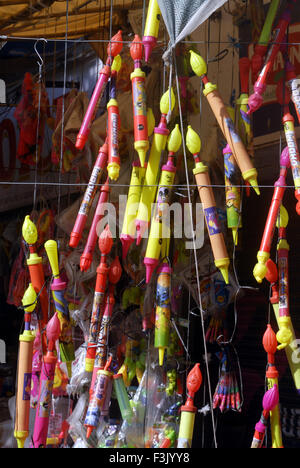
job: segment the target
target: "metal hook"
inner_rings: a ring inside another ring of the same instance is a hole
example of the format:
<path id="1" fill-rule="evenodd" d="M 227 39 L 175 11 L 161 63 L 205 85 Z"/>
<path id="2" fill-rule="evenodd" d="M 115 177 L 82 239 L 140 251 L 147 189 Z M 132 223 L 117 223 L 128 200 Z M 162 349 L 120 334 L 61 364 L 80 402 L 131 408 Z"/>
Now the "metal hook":
<path id="1" fill-rule="evenodd" d="M 43 38 L 39 38 L 35 43 L 34 45 L 34 49 L 39 59 L 38 62 L 37 62 L 41 70 L 42 65 L 43 67 L 44 62 L 41 56 L 37 50 L 37 45 L 39 41 L 43 41 L 47 43 L 48 42 L 47 39 Z"/>

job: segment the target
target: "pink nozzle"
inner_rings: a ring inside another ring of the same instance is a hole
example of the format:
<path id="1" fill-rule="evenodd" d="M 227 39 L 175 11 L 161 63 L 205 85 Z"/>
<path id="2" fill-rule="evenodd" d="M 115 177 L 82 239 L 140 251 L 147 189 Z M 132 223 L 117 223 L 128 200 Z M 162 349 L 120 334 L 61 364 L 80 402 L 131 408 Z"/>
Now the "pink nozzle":
<path id="1" fill-rule="evenodd" d="M 274 384 L 274 385 L 271 389 L 266 392 L 263 398 L 263 406 L 264 410 L 268 411 L 272 411 L 278 403 L 279 401 L 279 395 L 278 388 L 276 384 Z"/>
<path id="2" fill-rule="evenodd" d="M 120 238 L 122 245 L 122 258 L 125 259 L 128 253 L 130 247 L 134 240 L 135 239 L 130 236 L 131 235 L 121 234 Z"/>
<path id="3" fill-rule="evenodd" d="M 254 112 L 260 108 L 263 102 L 263 98 L 261 92 L 257 91 L 256 91 L 251 95 L 249 96 L 248 103 L 249 111 L 248 109 L 247 115 L 248 115 Z"/>
<path id="4" fill-rule="evenodd" d="M 266 427 L 260 420 L 255 426 L 255 430 L 260 433 L 264 434 L 266 429 Z"/>
<path id="5" fill-rule="evenodd" d="M 46 332 L 48 340 L 54 343 L 59 338 L 60 332 L 60 322 L 56 312 L 48 323 L 46 328 Z"/>
<path id="6" fill-rule="evenodd" d="M 144 56 L 145 62 L 149 62 L 148 61 L 151 55 L 152 51 L 155 46 L 157 42 L 157 39 L 153 36 L 144 36 L 142 41 L 144 46 Z"/>
<path id="7" fill-rule="evenodd" d="M 145 257 L 144 259 L 144 263 L 146 267 L 146 283 L 148 284 L 150 281 L 153 273 L 159 262 L 158 260 L 150 258 Z"/>
<path id="8" fill-rule="evenodd" d="M 290 159 L 288 146 L 286 146 L 283 150 L 280 157 L 280 166 L 288 168 L 290 167 Z"/>

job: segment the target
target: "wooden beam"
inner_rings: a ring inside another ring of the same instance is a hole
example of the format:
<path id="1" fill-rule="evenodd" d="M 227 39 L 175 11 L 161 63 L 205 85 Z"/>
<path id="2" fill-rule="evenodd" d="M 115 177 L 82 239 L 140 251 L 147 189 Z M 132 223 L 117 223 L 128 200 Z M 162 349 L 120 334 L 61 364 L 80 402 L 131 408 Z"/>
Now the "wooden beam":
<path id="1" fill-rule="evenodd" d="M 24 20 L 24 19 L 29 17 L 35 12 L 39 10 L 41 11 L 42 10 L 51 6 L 55 1 L 56 0 L 44 0 L 40 2 L 40 0 L 36 0 L 29 5 L 28 5 L 24 8 L 18 13 L 13 15 L 1 22 L 0 23 L 0 30 L 2 31 L 5 27 L 9 26 L 13 23 Z"/>

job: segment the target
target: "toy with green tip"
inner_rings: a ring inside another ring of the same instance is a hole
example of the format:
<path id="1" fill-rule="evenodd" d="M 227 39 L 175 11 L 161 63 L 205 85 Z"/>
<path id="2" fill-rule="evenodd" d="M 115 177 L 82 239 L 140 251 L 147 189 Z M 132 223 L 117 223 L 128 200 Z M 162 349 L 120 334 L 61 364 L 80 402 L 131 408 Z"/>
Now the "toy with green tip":
<path id="1" fill-rule="evenodd" d="M 171 306 L 170 294 L 171 274 L 172 270 L 167 263 L 163 263 L 159 269 L 158 273 L 156 295 L 156 305 L 155 326 L 154 347 L 158 349 L 159 357 L 159 365 L 162 366 L 164 362 L 165 351 L 169 345 L 170 324 Z"/>
<path id="2" fill-rule="evenodd" d="M 169 136 L 168 145 L 168 160 L 162 167 L 156 200 L 156 206 L 153 214 L 149 236 L 144 261 L 146 268 L 146 284 L 150 281 L 153 273 L 159 262 L 162 252 L 162 242 L 166 239 L 170 239 L 170 232 L 168 210 L 172 192 L 172 188 L 176 172 L 176 167 L 174 163 L 174 156 L 181 146 L 182 138 L 178 124 L 177 124 Z"/>
<path id="3" fill-rule="evenodd" d="M 154 134 L 145 175 L 143 189 L 142 189 L 139 207 L 136 219 L 136 223 L 137 245 L 139 245 L 143 236 L 149 225 L 151 216 L 151 206 L 155 199 L 157 189 L 156 185 L 158 177 L 158 171 L 162 152 L 165 148 L 169 131 L 167 127 L 167 116 L 170 110 L 172 111 L 175 105 L 175 96 L 172 87 L 170 91 L 169 88 L 163 95 L 160 101 L 160 107 L 161 117 L 159 125 L 154 128 Z M 171 104 L 170 101 L 170 95 L 171 97 Z"/>
<path id="4" fill-rule="evenodd" d="M 257 172 L 253 165 L 245 147 L 240 137 L 236 131 L 233 122 L 223 101 L 217 89 L 217 86 L 211 83 L 206 76 L 207 70 L 207 66 L 203 58 L 198 54 L 192 50 L 190 50 L 190 64 L 195 74 L 200 77 L 204 85 L 203 93 L 206 97 L 222 132 L 227 142 L 231 149 L 241 171 L 243 179 L 251 184 L 257 194 L 260 194 L 257 181 Z"/>
<path id="5" fill-rule="evenodd" d="M 198 189 L 201 202 L 203 207 L 207 229 L 214 257 L 216 267 L 219 269 L 227 285 L 229 283 L 228 270 L 230 262 L 222 231 L 220 227 L 213 190 L 212 190 L 208 167 L 201 162 L 199 154 L 201 147 L 201 139 L 189 124 L 186 136 L 186 143 L 187 147 L 194 157 L 195 163 L 195 167 L 193 171 Z"/>
<path id="6" fill-rule="evenodd" d="M 66 363 L 68 372 L 69 379 L 71 376 L 72 363 L 75 358 L 74 345 L 72 335 L 72 328 L 67 301 L 64 296 L 67 286 L 66 282 L 61 279 L 60 275 L 58 257 L 58 250 L 56 241 L 52 240 L 48 240 L 44 245 L 51 267 L 53 278 L 51 285 L 52 296 L 56 313 L 60 322 L 60 329 L 59 344 L 61 361 Z"/>
<path id="7" fill-rule="evenodd" d="M 120 120 L 119 108 L 117 100 L 117 96 L 116 83 L 118 71 L 120 70 L 122 62 L 121 58 L 118 54 L 114 59 L 111 69 L 110 94 L 110 98 L 107 107 L 107 129 L 108 151 L 108 160 L 107 169 L 108 177 L 112 180 L 117 181 L 119 177 L 120 167 L 119 144 L 119 131 L 121 123 Z"/>

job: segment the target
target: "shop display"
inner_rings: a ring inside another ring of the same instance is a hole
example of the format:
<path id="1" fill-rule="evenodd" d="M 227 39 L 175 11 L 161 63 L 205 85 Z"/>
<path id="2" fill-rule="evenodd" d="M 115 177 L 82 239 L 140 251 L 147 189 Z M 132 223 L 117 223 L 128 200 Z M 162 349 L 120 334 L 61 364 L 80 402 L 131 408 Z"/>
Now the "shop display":
<path id="1" fill-rule="evenodd" d="M 294 239 L 300 210 L 299 102 L 299 68 L 291 51 L 290 29 L 299 13 L 295 0 L 260 2 L 256 15 L 238 0 L 234 11 L 222 1 L 208 2 L 207 15 L 200 26 L 205 42 L 193 35 L 200 24 L 194 10 L 203 12 L 203 0 L 185 1 L 149 0 L 145 6 L 112 5 L 91 13 L 103 21 L 102 37 L 73 32 L 75 40 L 48 32 L 59 43 L 45 44 L 38 83 L 31 71 L 26 72 L 14 114 L 18 128 L 17 154 L 19 183 L 1 179 L 4 193 L 8 184 L 32 186 L 32 199 L 20 203 L 16 226 L 5 220 L 0 224 L 1 294 L 6 293 L 5 303 L 21 314 L 18 335 L 9 341 L 9 353 L 15 347 L 16 372 L 12 444 L 20 448 L 96 448 L 117 449 L 117 457 L 126 456 L 119 449 L 178 449 L 178 455 L 194 448 L 218 448 L 218 444 L 242 448 L 284 448 L 298 429 L 289 430 L 288 409 L 298 415 L 296 399 L 300 393 L 300 353 L 298 332 L 296 272 L 299 259 Z M 45 65 L 61 57 L 65 46 L 63 94 L 54 77 L 52 99 Z M 281 131 L 258 136 L 253 132 L 270 107 L 278 110 L 276 125 Z M 66 81 L 71 42 L 74 49 L 74 70 L 82 82 Z M 242 41 L 243 32 L 253 33 L 258 15 L 262 26 L 257 42 Z M 220 51 L 222 15 L 226 15 L 227 48 Z M 85 72 L 87 47 L 96 57 L 96 67 Z M 69 128 L 71 154 L 66 154 L 64 125 Z M 174 8 L 178 9 L 172 37 L 169 26 Z M 82 4 L 68 12 L 76 22 Z M 230 37 L 228 23 L 241 38 Z M 205 46 L 216 43 L 220 49 L 214 52 Z M 272 100 L 263 97 L 270 84 Z M 176 43 L 184 30 L 186 39 Z M 0 373 L 1 392 L 5 381 Z M 60 150 L 56 128 L 62 141 Z M 290 209 L 296 197 L 296 209 Z M 218 41 L 213 40 L 218 27 Z"/>

